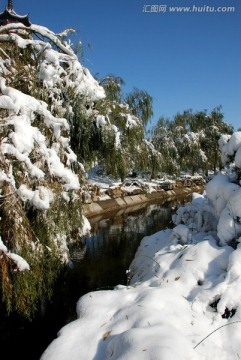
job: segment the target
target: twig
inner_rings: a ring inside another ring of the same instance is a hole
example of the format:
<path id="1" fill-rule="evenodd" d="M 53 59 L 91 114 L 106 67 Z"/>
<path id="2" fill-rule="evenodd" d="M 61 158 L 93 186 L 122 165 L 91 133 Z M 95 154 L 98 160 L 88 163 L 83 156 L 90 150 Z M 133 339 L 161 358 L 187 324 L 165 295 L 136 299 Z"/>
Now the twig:
<path id="1" fill-rule="evenodd" d="M 159 267 L 161 267 L 159 263 L 152 258 L 146 255 L 142 255 L 140 256 L 146 257 L 150 259 L 156 263 Z"/>
<path id="2" fill-rule="evenodd" d="M 14 191 L 9 193 L 5 195 L 0 195 L 0 200 L 12 195 L 16 193 L 17 190 Z"/>
<path id="3" fill-rule="evenodd" d="M 239 321 L 235 321 L 230 323 L 228 323 L 219 327 L 213 331 L 204 338 L 197 344 L 195 346 L 193 349 L 195 349 L 205 340 L 214 333 L 220 329 L 226 326 L 231 325 L 236 323 L 240 323 L 241 321 L 240 319 Z"/>
<path id="4" fill-rule="evenodd" d="M 160 264 L 155 260 L 149 256 L 145 255 L 140 255 L 140 257 L 143 256 L 141 257 L 146 257 L 152 260 L 153 261 L 161 268 Z M 160 254 L 160 256 L 167 255 L 165 254 L 172 253 L 172 251 L 168 251 L 162 254 Z M 188 245 L 186 245 L 182 248 L 184 249 L 181 249 L 182 252 L 188 248 Z"/>

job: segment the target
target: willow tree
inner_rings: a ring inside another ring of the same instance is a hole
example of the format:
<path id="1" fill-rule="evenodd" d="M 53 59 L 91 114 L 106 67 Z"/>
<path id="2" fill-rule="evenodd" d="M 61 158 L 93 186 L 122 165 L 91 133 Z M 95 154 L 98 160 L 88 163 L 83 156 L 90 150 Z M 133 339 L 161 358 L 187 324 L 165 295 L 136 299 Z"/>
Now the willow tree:
<path id="1" fill-rule="evenodd" d="M 105 89 L 106 96 L 107 98 L 108 99 L 113 102 L 120 103 L 122 102 L 122 86 L 126 84 L 125 83 L 123 79 L 119 76 L 116 76 L 109 74 L 99 81 L 100 85 Z"/>
<path id="2" fill-rule="evenodd" d="M 219 148 L 218 141 L 221 135 L 226 134 L 231 135 L 234 130 L 232 125 L 227 123 L 224 119 L 224 115 L 221 111 L 221 106 L 220 106 L 213 109 L 210 114 L 205 117 L 204 126 L 204 134 L 201 146 L 204 152 L 208 154 L 207 158 L 207 162 L 208 168 L 212 169 L 215 172 L 221 169 L 222 165 L 221 156 Z"/>
<path id="3" fill-rule="evenodd" d="M 212 110 L 210 114 L 205 111 L 194 112 L 191 110 L 187 110 L 182 113 L 177 113 L 172 120 L 160 118 L 152 132 L 152 141 L 157 150 L 158 150 L 166 160 L 161 166 L 163 170 L 169 173 L 176 173 L 178 169 L 185 171 L 189 171 L 193 174 L 200 169 L 205 173 L 209 170 L 216 171 L 221 165 L 220 153 L 218 143 L 221 134 L 231 134 L 233 130 L 232 126 L 224 121 L 224 117 L 221 111 L 221 107 L 217 107 Z"/>
<path id="4" fill-rule="evenodd" d="M 147 109 L 143 103 L 141 111 L 141 104 L 133 103 L 131 107 L 127 102 L 127 97 L 123 93 L 124 80 L 120 77 L 112 75 L 108 75 L 99 80 L 99 84 L 104 88 L 106 96 L 95 102 L 93 107 L 94 111 L 91 111 L 91 104 L 86 112 L 87 105 L 83 106 L 83 100 L 75 104 L 73 117 L 71 121 L 73 130 L 71 138 L 71 143 L 74 150 L 77 154 L 80 161 L 84 163 L 86 168 L 90 168 L 94 165 L 98 164 L 106 174 L 124 180 L 129 171 L 136 170 L 140 171 L 149 169 L 150 165 L 151 147 L 146 146 L 145 137 L 145 127 L 143 122 L 147 121 L 147 116 L 152 115 L 152 105 L 151 98 L 146 92 L 136 91 L 135 95 L 140 101 L 144 96 L 150 100 L 146 101 Z M 134 93 L 128 97 L 134 99 Z"/>
<path id="5" fill-rule="evenodd" d="M 161 154 L 159 164 L 159 171 L 166 174 L 176 175 L 179 171 L 179 162 L 180 158 L 178 152 L 178 151 L 173 133 L 170 128 L 171 124 L 170 120 L 160 117 L 155 126 L 152 130 L 152 136 L 151 141 L 155 147 L 159 152 Z"/>
<path id="6" fill-rule="evenodd" d="M 141 120 L 143 126 L 146 126 L 148 122 L 152 118 L 153 114 L 153 99 L 152 97 L 147 91 L 134 88 L 132 92 L 131 92 L 126 96 L 125 101 L 129 106 L 132 113 Z"/>
<path id="7" fill-rule="evenodd" d="M 0 27 L 0 118 L 1 122 L 0 133 L 0 219 L 0 292 L 2 303 L 7 312 L 15 311 L 31 318 L 42 300 L 51 296 L 53 284 L 60 270 L 69 260 L 68 243 L 78 240 L 83 235 L 85 219 L 82 214 L 81 185 L 85 178 L 84 168 L 70 146 L 70 132 L 72 125 L 76 103 L 82 102 L 86 112 L 95 101 L 105 97 L 104 90 L 85 68 L 80 64 L 76 55 L 68 43 L 63 40 L 63 34 L 55 34 L 46 28 L 36 25 L 25 26 L 19 22 Z"/>

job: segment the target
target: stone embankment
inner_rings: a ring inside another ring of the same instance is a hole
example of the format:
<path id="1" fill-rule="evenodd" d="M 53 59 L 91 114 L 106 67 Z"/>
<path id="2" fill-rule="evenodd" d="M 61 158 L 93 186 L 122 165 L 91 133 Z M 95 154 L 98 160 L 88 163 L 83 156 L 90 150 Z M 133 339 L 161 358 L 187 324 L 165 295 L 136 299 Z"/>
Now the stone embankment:
<path id="1" fill-rule="evenodd" d="M 143 204 L 144 203 L 159 201 L 169 201 L 173 200 L 178 197 L 182 196 L 186 196 L 194 192 L 202 193 L 204 189 L 204 185 L 194 185 L 187 187 L 175 187 L 171 190 L 165 190 L 161 189 L 150 193 L 144 193 L 133 195 L 133 194 L 109 199 L 105 200 L 94 201 L 90 203 L 83 205 L 84 214 L 88 218 L 93 216 L 126 208 Z"/>

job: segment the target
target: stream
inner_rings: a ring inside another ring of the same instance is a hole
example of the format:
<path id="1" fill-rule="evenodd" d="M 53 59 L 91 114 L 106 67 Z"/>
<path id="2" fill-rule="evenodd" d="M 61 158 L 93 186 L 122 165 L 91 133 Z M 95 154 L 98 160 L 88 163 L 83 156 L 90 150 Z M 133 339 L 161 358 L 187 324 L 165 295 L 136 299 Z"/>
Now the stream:
<path id="1" fill-rule="evenodd" d="M 0 336 L 1 354 L 5 351 L 7 360 L 18 358 L 26 360 L 39 360 L 42 353 L 57 336 L 57 332 L 66 324 L 76 319 L 76 303 L 81 296 L 91 291 L 96 291 L 106 289 L 113 289 L 117 284 L 127 285 L 126 269 L 128 270 L 142 238 L 164 229 L 173 227 L 172 215 L 179 204 L 190 201 L 191 196 L 170 202 L 145 204 L 90 218 L 91 233 L 83 237 L 78 243 L 74 243 L 69 246 L 71 257 L 70 265 L 61 275 L 55 285 L 54 295 L 50 303 L 44 304 L 32 322 L 23 321 L 15 316 L 11 316 L 6 319 L 0 319 Z"/>

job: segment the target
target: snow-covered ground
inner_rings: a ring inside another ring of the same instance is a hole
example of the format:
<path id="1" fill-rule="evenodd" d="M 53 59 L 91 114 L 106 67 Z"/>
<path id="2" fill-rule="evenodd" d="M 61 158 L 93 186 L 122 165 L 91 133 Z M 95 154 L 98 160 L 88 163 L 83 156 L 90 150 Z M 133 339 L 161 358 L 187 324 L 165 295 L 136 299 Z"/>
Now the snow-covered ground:
<path id="1" fill-rule="evenodd" d="M 178 209 L 173 218 L 176 227 L 172 230 L 164 230 L 143 239 L 130 268 L 130 283 L 125 286 L 119 284 L 114 290 L 91 292 L 80 298 L 77 304 L 77 319 L 60 330 L 57 338 L 53 341 L 42 355 L 41 360 L 75 360 L 79 359 L 94 360 L 148 360 L 152 359 L 163 360 L 214 360 L 241 359 L 241 353 L 241 236 L 241 196 L 239 166 L 241 147 L 241 133 L 234 133 L 231 138 L 221 138 L 220 145 L 224 163 L 228 163 L 228 173 L 219 174 L 207 184 L 203 195 L 194 193 L 192 202 Z M 230 158 L 235 161 L 230 163 Z"/>

